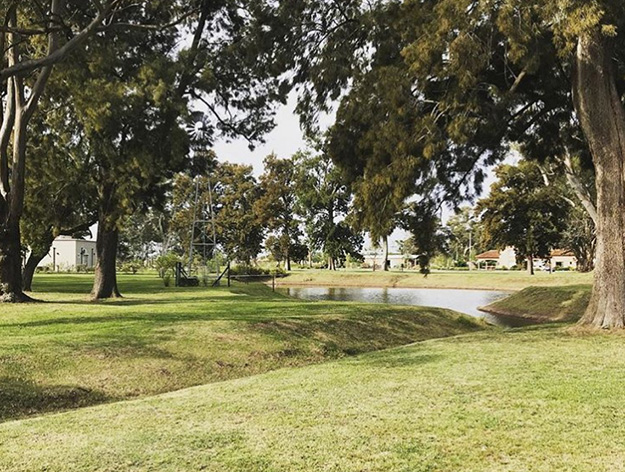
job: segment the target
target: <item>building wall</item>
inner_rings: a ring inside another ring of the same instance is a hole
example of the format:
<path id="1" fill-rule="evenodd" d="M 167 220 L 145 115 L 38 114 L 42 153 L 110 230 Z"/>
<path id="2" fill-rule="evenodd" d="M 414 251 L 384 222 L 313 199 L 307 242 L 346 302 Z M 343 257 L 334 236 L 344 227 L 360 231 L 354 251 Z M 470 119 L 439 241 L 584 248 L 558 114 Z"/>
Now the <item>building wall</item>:
<path id="1" fill-rule="evenodd" d="M 577 259 L 573 256 L 559 256 L 551 258 L 551 267 L 553 271 L 557 268 L 573 269 L 577 268 Z"/>
<path id="2" fill-rule="evenodd" d="M 54 270 L 74 270 L 80 265 L 90 268 L 94 268 L 97 260 L 95 255 L 96 251 L 96 242 L 92 241 L 58 238 L 53 243 L 50 253 L 40 262 L 39 267 L 51 266 L 55 265 Z"/>
<path id="3" fill-rule="evenodd" d="M 498 262 L 498 268 L 506 268 L 510 269 L 517 264 L 516 256 L 516 252 L 514 248 L 508 247 L 500 253 L 500 256 Z"/>

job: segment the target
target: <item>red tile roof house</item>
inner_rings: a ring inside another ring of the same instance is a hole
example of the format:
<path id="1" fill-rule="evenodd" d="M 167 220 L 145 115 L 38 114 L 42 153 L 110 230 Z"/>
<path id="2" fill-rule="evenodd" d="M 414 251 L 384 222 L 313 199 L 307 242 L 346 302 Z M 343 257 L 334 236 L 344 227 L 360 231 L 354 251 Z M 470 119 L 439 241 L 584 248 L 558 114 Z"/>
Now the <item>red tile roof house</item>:
<path id="1" fill-rule="evenodd" d="M 508 269 L 516 265 L 516 251 L 511 247 L 507 247 L 504 251 L 494 250 L 490 250 L 476 256 L 477 268 L 486 270 L 503 269 Z M 577 260 L 572 251 L 560 249 L 552 250 L 550 259 L 544 262 L 547 267 L 551 266 L 551 270 L 562 269 L 573 269 L 577 268 Z"/>
<path id="2" fill-rule="evenodd" d="M 502 251 L 498 250 L 491 250 L 476 256 L 477 266 L 478 269 L 490 270 L 499 269 L 508 269 L 516 265 L 516 253 L 513 247 L 509 247 Z"/>

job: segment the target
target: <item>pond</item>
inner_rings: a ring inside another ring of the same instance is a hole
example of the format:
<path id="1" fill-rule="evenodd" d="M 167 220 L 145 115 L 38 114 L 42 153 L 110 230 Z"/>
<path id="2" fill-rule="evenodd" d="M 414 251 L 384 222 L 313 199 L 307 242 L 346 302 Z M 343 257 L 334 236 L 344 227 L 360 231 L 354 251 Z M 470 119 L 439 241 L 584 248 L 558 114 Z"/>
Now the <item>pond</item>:
<path id="1" fill-rule="evenodd" d="M 523 320 L 502 318 L 479 311 L 478 307 L 486 306 L 509 295 L 510 292 L 481 290 L 431 289 L 387 288 L 333 287 L 300 287 L 285 287 L 287 295 L 295 298 L 313 300 L 349 301 L 398 305 L 425 306 L 444 308 L 449 309 L 475 317 L 484 319 L 489 323 L 507 327 L 516 327 L 529 324 Z"/>

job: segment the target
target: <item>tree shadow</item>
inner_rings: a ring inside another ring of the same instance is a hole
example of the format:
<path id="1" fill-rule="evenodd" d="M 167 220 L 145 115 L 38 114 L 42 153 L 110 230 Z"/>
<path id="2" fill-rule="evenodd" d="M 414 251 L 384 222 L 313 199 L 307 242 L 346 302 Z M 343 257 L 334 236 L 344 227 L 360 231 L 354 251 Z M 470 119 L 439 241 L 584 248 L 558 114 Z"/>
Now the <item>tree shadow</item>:
<path id="1" fill-rule="evenodd" d="M 62 385 L 43 385 L 8 377 L 1 377 L 0 382 L 0 422 L 12 420 L 51 412 L 55 412 L 89 406 L 118 400 L 99 391 L 78 386 Z"/>

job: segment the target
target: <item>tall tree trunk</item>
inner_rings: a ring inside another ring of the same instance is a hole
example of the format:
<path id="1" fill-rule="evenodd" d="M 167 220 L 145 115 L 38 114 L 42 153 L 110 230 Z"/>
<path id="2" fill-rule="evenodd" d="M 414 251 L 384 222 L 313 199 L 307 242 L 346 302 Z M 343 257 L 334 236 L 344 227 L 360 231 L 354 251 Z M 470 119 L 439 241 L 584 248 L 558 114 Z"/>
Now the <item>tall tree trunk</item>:
<path id="1" fill-rule="evenodd" d="M 383 262 L 384 266 L 383 270 L 388 272 L 389 268 L 389 253 L 388 236 L 384 236 L 383 241 L 383 249 L 384 253 Z"/>
<path id="2" fill-rule="evenodd" d="M 119 230 L 115 227 L 111 228 L 107 227 L 106 218 L 100 218 L 98 225 L 98 232 L 96 246 L 96 252 L 97 260 L 95 270 L 95 276 L 93 288 L 91 294 L 93 300 L 122 297 L 117 287 L 116 270 L 116 263 L 119 235 Z"/>
<path id="3" fill-rule="evenodd" d="M 579 38 L 576 56 L 576 68 L 573 79 L 573 90 L 575 107 L 591 151 L 596 171 L 597 201 L 597 249 L 594 288 L 588 308 L 579 324 L 608 329 L 625 327 L 625 119 L 625 112 L 616 85 L 614 67 L 612 63 L 612 40 L 604 37 L 598 29 Z"/>
<path id="4" fill-rule="evenodd" d="M 534 262 L 532 254 L 527 257 L 528 271 L 528 273 L 533 276 L 534 274 Z"/>

